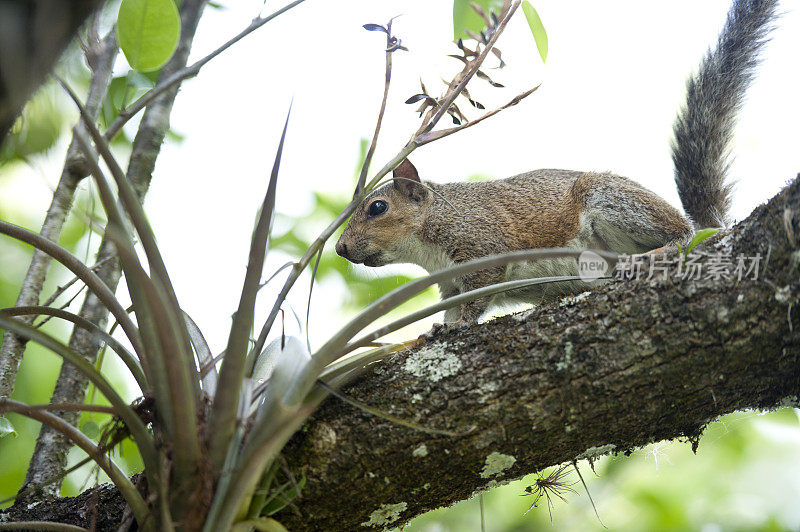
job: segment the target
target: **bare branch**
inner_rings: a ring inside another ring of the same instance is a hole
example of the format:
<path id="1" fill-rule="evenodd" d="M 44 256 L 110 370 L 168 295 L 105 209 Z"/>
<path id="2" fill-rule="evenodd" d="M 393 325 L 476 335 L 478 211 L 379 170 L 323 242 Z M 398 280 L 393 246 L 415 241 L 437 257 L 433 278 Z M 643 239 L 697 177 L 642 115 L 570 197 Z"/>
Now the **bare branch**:
<path id="1" fill-rule="evenodd" d="M 53 293 L 41 306 L 49 306 L 76 282 L 80 279 L 78 277 L 74 277 L 62 286 L 59 286 Z M 107 257 L 99 262 L 93 265 L 90 269 L 94 271 L 98 269 L 105 264 L 115 257 Z"/>
<path id="2" fill-rule="evenodd" d="M 83 168 L 82 156 L 73 136 L 66 157 L 62 172 L 40 232 L 41 236 L 53 242 L 58 242 L 64 222 L 71 208 L 75 192 L 79 182 L 87 174 Z M 106 93 L 111 79 L 111 71 L 118 47 L 115 33 L 111 32 L 99 43 L 90 44 L 87 52 L 94 58 L 89 62 L 93 69 L 86 104 L 87 111 L 91 116 L 96 117 Z M 51 260 L 50 255 L 35 249 L 15 305 L 26 306 L 38 304 L 44 282 Z M 12 333 L 7 331 L 0 347 L 0 396 L 10 396 L 13 390 L 14 381 L 24 349 L 24 343 Z M 76 128 L 80 129 L 84 126 L 79 122 Z M 34 317 L 26 318 L 32 322 Z"/>
<path id="3" fill-rule="evenodd" d="M 491 50 L 520 4 L 519 0 L 512 4 L 478 57 L 466 64 L 464 68 L 450 83 L 447 91 L 437 107 L 428 111 L 419 129 L 412 137 L 409 143 L 415 143 L 423 135 L 430 132 L 442 117 L 448 111 L 455 100 L 462 92 L 464 88 L 476 73 Z"/>
<path id="4" fill-rule="evenodd" d="M 391 78 L 392 62 L 392 54 L 398 48 L 392 48 L 393 44 L 397 39 L 391 35 L 393 19 L 388 22 L 386 29 L 385 75 L 385 83 L 383 96 L 372 140 L 364 160 L 357 183 L 354 197 L 360 194 L 364 189 L 367 174 L 376 146 L 386 106 Z"/>
<path id="5" fill-rule="evenodd" d="M 417 146 L 421 146 L 473 126 L 494 115 L 507 108 L 515 105 L 538 89 L 541 85 L 538 85 L 518 95 L 506 104 L 483 115 L 477 119 L 465 123 L 458 126 L 446 129 L 434 131 L 421 135 L 416 141 Z"/>

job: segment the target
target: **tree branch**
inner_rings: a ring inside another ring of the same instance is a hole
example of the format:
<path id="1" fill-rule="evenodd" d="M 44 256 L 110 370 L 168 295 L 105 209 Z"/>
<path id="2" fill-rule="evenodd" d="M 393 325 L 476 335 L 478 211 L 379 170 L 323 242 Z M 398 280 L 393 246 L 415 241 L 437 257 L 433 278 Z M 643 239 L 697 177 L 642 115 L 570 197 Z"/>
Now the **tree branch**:
<path id="1" fill-rule="evenodd" d="M 147 108 L 135 138 L 127 174 L 141 201 L 148 190 L 156 160 L 169 125 L 169 116 L 180 84 L 176 84 L 171 90 L 165 92 Z M 30 487 L 40 485 L 46 496 L 55 497 L 60 491 L 60 482 L 49 482 L 52 478 L 57 477 L 66 465 L 66 455 L 72 443 L 47 427 L 42 427 L 29 467 L 25 482 L 19 492 L 26 494 L 20 499 L 35 500 L 42 496 L 38 489 L 30 490 Z M 172 57 L 162 69 L 161 80 L 185 67 L 197 25 L 206 0 L 185 0 L 181 6 L 181 37 L 176 50 Z M 53 403 L 82 401 L 88 384 L 86 378 L 66 363 L 62 368 L 51 399 Z M 82 329 L 74 329 L 68 346 L 93 362 L 96 358 L 99 347 L 98 338 Z M 94 294 L 88 292 L 79 315 L 103 328 L 107 320 L 108 311 Z M 118 260 L 110 260 L 96 272 L 111 290 L 115 290 L 121 275 Z M 115 254 L 114 244 L 104 235 L 97 258 L 98 263 Z M 62 417 L 70 424 L 76 424 L 78 412 L 65 412 Z"/>
<path id="2" fill-rule="evenodd" d="M 71 209 L 75 191 L 80 181 L 86 174 L 81 153 L 73 138 L 68 148 L 63 170 L 40 232 L 41 236 L 57 243 L 67 215 Z M 87 51 L 87 57 L 92 68 L 92 75 L 86 103 L 87 112 L 96 117 L 109 85 L 113 63 L 118 50 L 115 32 L 111 31 L 102 41 L 92 43 Z M 34 250 L 28 270 L 22 284 L 15 306 L 30 306 L 38 304 L 45 279 L 51 260 L 50 256 L 40 250 Z M 25 342 L 8 330 L 4 335 L 0 351 L 0 396 L 10 396 L 17 373 L 17 369 L 25 348 Z M 33 323 L 34 316 L 24 318 L 26 322 Z M 76 128 L 84 127 L 79 122 Z"/>
<path id="3" fill-rule="evenodd" d="M 300 514 L 287 510 L 276 517 L 290 529 L 356 530 L 364 523 L 376 522 L 379 509 L 404 508 L 388 526 L 397 527 L 423 512 L 468 498 L 474 493 L 550 466 L 611 451 L 622 452 L 659 440 L 685 438 L 695 446 L 705 426 L 719 415 L 747 408 L 774 408 L 800 397 L 800 318 L 787 308 L 799 299 L 795 235 L 800 233 L 800 181 L 793 184 L 735 228 L 731 237 L 716 245 L 716 252 L 770 256 L 768 270 L 760 272 L 760 281 L 741 281 L 734 286 L 722 280 L 619 281 L 594 291 L 590 296 L 569 304 L 553 304 L 446 335 L 377 365 L 346 392 L 381 411 L 430 426 L 460 431 L 473 424 L 478 428 L 463 438 L 432 436 L 398 426 L 336 401 L 328 400 L 283 452 L 297 475 L 302 471 L 308 479 L 301 499 L 294 502 Z M 485 466 L 492 452 L 515 458 L 512 465 L 493 476 Z M 337 497 L 340 485 L 348 485 L 347 493 Z"/>
<path id="4" fill-rule="evenodd" d="M 365 186 L 367 173 L 376 148 L 378 138 L 386 106 L 391 79 L 392 65 L 392 55 L 398 48 L 392 48 L 393 40 L 399 42 L 391 35 L 393 19 L 390 19 L 386 27 L 385 75 L 384 76 L 384 90 L 380 108 L 376 122 L 374 134 L 361 168 L 354 196 L 356 196 L 362 192 Z"/>
<path id="5" fill-rule="evenodd" d="M 624 281 L 610 284 L 577 301 L 549 305 L 437 337 L 434 341 L 374 365 L 346 393 L 380 410 L 430 426 L 460 430 L 473 424 L 478 428 L 461 438 L 433 436 L 398 426 L 334 400 L 327 401 L 282 452 L 297 475 L 302 470 L 307 479 L 302 498 L 293 502 L 300 513 L 285 511 L 275 516 L 291 530 L 368 530 L 362 523 L 379 522 L 377 510 L 397 508 L 397 518 L 384 524 L 395 527 L 428 510 L 456 502 L 497 484 L 552 465 L 631 449 L 659 440 L 685 438 L 696 446 L 704 427 L 719 415 L 747 408 L 765 409 L 796 404 L 800 393 L 800 317 L 790 309 L 799 299 L 797 248 L 800 231 L 800 179 L 793 183 L 717 243 L 715 251 L 751 256 L 760 253 L 771 258 L 757 280 L 734 284 L 711 280 Z M 66 499 L 46 505 L 45 518 L 87 526 L 88 520 L 75 522 L 75 501 Z M 18 520 L 31 515 L 25 506 L 17 503 L 7 514 Z M 494 470 L 485 466 L 492 452 L 515 458 L 496 461 Z M 119 496 L 102 509 L 119 512 Z"/>

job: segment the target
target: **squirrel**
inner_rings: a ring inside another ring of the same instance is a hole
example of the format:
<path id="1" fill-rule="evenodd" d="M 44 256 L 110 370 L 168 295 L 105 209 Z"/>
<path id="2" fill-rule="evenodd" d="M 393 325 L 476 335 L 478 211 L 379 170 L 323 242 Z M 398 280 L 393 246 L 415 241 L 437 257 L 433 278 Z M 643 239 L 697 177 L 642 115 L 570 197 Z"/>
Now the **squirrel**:
<path id="1" fill-rule="evenodd" d="M 614 174 L 551 169 L 540 169 L 501 180 L 439 184 L 421 180 L 414 165 L 406 158 L 393 172 L 394 180 L 370 193 L 355 211 L 335 247 L 337 253 L 351 262 L 375 267 L 393 263 L 414 263 L 431 272 L 479 257 L 525 249 L 560 247 L 606 250 L 621 254 L 643 253 L 690 238 L 695 228 L 725 226 L 732 188 L 726 181 L 728 150 L 739 108 L 776 14 L 778 0 L 734 0 L 715 48 L 703 58 L 698 72 L 687 80 L 687 99 L 674 124 L 673 159 L 676 185 L 687 217 L 651 191 L 633 181 Z M 575 259 L 551 259 L 483 269 L 438 285 L 442 299 L 499 282 L 544 276 L 578 275 Z M 583 281 L 565 281 L 534 286 L 473 301 L 445 310 L 445 322 L 464 326 L 477 321 L 490 305 L 511 301 L 538 303 L 586 290 L 590 285 Z"/>

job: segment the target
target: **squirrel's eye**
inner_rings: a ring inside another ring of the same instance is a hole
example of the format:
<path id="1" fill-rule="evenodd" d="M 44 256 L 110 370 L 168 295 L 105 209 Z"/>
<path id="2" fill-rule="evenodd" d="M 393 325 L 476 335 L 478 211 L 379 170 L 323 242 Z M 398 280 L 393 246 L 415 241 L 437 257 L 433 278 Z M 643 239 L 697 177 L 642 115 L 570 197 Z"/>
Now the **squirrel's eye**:
<path id="1" fill-rule="evenodd" d="M 376 200 L 370 204 L 367 211 L 369 216 L 377 216 L 384 213 L 387 210 L 388 206 L 387 202 L 380 200 Z"/>

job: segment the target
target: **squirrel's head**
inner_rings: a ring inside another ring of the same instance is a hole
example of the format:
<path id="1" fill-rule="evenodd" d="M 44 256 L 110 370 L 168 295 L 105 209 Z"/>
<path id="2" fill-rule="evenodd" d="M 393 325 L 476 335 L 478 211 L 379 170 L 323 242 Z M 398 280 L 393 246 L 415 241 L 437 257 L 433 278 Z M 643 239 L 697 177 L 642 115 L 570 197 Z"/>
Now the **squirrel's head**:
<path id="1" fill-rule="evenodd" d="M 362 263 L 368 266 L 380 266 L 396 262 L 406 262 L 407 250 L 423 225 L 427 208 L 430 202 L 429 190 L 423 186 L 414 166 L 406 159 L 394 170 L 392 183 L 388 183 L 367 196 L 352 215 L 348 224 L 335 247 L 337 254 L 354 263 Z"/>

